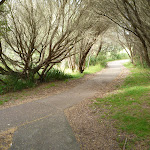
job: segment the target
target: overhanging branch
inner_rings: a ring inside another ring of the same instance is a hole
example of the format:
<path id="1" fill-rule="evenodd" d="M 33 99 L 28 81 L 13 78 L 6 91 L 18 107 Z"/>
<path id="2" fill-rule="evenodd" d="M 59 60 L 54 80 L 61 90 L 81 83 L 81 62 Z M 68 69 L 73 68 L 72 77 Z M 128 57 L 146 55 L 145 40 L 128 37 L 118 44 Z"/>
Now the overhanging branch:
<path id="1" fill-rule="evenodd" d="M 133 33 L 134 35 L 138 36 L 135 32 L 121 25 L 109 16 L 105 14 L 100 13 L 96 11 L 95 11 L 98 15 L 103 16 L 107 18 L 112 21 L 112 22 L 116 24 L 122 28 L 128 31 Z"/>

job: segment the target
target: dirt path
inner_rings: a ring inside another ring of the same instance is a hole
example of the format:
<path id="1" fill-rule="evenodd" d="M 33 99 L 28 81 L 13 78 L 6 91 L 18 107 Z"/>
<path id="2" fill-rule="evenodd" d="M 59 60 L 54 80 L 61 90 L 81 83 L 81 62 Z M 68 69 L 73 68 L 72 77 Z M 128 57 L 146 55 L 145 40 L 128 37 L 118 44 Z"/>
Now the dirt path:
<path id="1" fill-rule="evenodd" d="M 84 101 L 83 101 L 76 105 L 65 110 L 65 113 L 75 134 L 76 138 L 80 144 L 80 148 L 83 150 L 121 150 L 117 141 L 118 138 L 124 142 L 127 136 L 123 133 L 118 135 L 118 131 L 114 128 L 113 121 L 111 120 L 104 119 L 100 119 L 100 116 L 102 116 L 108 111 L 104 109 L 106 108 L 100 109 L 96 108 L 95 109 L 93 103 L 96 101 L 93 99 L 88 99 Z M 117 92 L 117 87 L 119 87 L 123 82 L 125 78 L 130 72 L 129 70 L 125 68 L 119 76 L 112 82 L 107 86 L 103 86 L 100 91 L 99 91 L 95 97 L 100 98 L 101 98 L 109 94 Z"/>
<path id="2" fill-rule="evenodd" d="M 16 129 L 13 136 L 13 141 L 11 149 L 16 150 L 27 149 L 39 150 L 43 149 L 48 150 L 76 150 L 80 149 L 79 145 L 76 140 L 74 136 L 73 132 L 64 114 L 64 110 L 86 99 L 93 98 L 102 88 L 106 87 L 112 83 L 122 71 L 125 68 L 121 65 L 125 61 L 114 61 L 116 62 L 111 62 L 105 70 L 93 76 L 93 77 L 82 83 L 77 85 L 76 86 L 61 93 L 53 95 L 49 97 L 38 100 L 31 102 L 0 110 L 0 132 L 5 131 L 11 128 L 15 128 Z"/>

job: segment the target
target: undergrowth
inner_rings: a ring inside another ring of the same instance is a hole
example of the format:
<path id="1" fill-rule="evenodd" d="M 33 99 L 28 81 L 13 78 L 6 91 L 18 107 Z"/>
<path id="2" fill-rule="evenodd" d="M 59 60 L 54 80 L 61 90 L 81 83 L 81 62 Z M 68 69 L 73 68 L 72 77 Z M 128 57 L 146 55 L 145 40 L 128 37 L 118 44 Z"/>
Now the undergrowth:
<path id="1" fill-rule="evenodd" d="M 35 85 L 34 81 L 30 80 L 20 79 L 19 77 L 11 75 L 12 76 L 6 76 L 4 80 L 5 84 L 4 84 L 0 82 L 0 94 L 4 94 L 8 92 L 13 92 L 27 88 L 34 87 Z"/>
<path id="2" fill-rule="evenodd" d="M 49 81 L 56 80 L 65 80 L 73 77 L 72 76 L 72 75 L 67 74 L 60 70 L 56 69 L 54 69 L 54 68 L 50 70 L 47 74 L 44 80 L 47 82 Z"/>
<path id="3" fill-rule="evenodd" d="M 0 83 L 0 94 L 5 94 L 5 93 L 18 91 L 23 89 L 32 88 L 38 85 L 37 83 L 40 83 L 36 81 L 38 80 L 22 79 L 19 78 L 19 77 L 11 75 L 12 76 L 9 76 L 3 77 L 3 82 L 4 80 L 5 84 L 1 82 Z M 65 80 L 71 78 L 72 78 L 72 76 L 64 73 L 63 71 L 56 69 L 51 69 L 47 74 L 44 80 L 46 82 L 48 82 L 56 80 Z M 5 102 L 3 101 L 1 102 L 0 103 L 1 104 L 2 104 Z"/>

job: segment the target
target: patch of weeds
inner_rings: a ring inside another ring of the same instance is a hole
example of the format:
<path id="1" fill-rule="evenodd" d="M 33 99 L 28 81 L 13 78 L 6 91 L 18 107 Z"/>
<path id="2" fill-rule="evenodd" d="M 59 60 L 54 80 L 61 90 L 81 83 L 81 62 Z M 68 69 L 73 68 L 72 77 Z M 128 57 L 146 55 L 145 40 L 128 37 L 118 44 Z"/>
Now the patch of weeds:
<path id="1" fill-rule="evenodd" d="M 134 135 L 138 138 L 134 138 L 130 140 L 129 140 L 126 146 L 126 149 L 134 149 L 133 147 L 138 140 L 138 142 L 142 141 L 143 144 L 148 146 L 148 142 L 147 142 L 150 135 L 150 105 L 149 101 L 150 97 L 149 93 L 150 89 L 150 81 L 147 77 L 142 74 L 141 75 L 141 70 L 144 74 L 146 72 L 146 69 L 143 70 L 139 68 L 132 68 L 131 70 L 132 74 L 129 75 L 125 80 L 123 84 L 119 89 L 117 94 L 111 94 L 104 98 L 97 98 L 96 101 L 95 105 L 101 109 L 105 108 L 107 111 L 101 118 L 107 119 L 111 119 L 115 120 L 114 126 L 119 130 L 120 130 L 130 135 Z M 119 142 L 121 147 L 124 145 L 121 141 Z M 132 66 L 128 64 L 129 68 Z M 148 73 L 150 69 L 147 69 Z"/>
<path id="2" fill-rule="evenodd" d="M 3 105 L 4 103 L 10 101 L 7 99 L 2 99 L 4 100 L 0 100 L 0 105 Z"/>
<path id="3" fill-rule="evenodd" d="M 125 144 L 125 146 L 125 149 L 129 150 L 133 150 L 133 148 L 135 144 L 136 140 L 135 139 L 127 138 L 127 137 L 125 136 L 118 136 L 116 140 L 119 144 L 120 148 L 123 148 L 124 147 Z M 126 146 L 125 143 L 125 141 L 126 141 Z M 127 142 L 126 139 L 126 137 L 127 139 Z"/>
<path id="4" fill-rule="evenodd" d="M 116 88 L 119 88 L 120 86 L 121 85 L 116 85 Z"/>
<path id="5" fill-rule="evenodd" d="M 106 115 L 101 115 L 102 120 L 103 119 L 106 118 Z"/>
<path id="6" fill-rule="evenodd" d="M 52 83 L 48 85 L 44 88 L 48 89 L 52 87 L 55 87 L 56 86 L 55 83 Z"/>
<path id="7" fill-rule="evenodd" d="M 66 83 L 70 80 L 67 79 L 63 81 L 65 82 Z"/>

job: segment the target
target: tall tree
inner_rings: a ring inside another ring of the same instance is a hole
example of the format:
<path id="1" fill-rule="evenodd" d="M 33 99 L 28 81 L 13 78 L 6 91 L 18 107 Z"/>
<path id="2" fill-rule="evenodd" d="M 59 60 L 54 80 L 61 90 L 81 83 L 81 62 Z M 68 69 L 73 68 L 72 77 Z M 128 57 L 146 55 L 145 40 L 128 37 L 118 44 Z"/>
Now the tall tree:
<path id="1" fill-rule="evenodd" d="M 82 1 L 78 0 L 71 1 L 73 0 L 64 1 L 60 0 L 54 1 L 46 1 L 40 0 L 36 1 L 28 0 L 18 0 L 16 6 L 12 3 L 9 5 L 10 13 L 6 18 L 8 20 L 9 32 L 4 32 L 2 36 L 7 46 L 7 50 L 0 50 L 0 63 L 4 64 L 0 68 L 0 74 L 6 75 L 15 74 L 23 78 L 34 78 L 34 74 L 38 74 L 41 81 L 42 81 L 47 73 L 53 66 L 55 64 L 60 62 L 64 59 L 74 54 L 72 50 L 76 42 L 78 42 L 78 36 L 80 33 L 78 30 L 78 26 L 82 15 L 83 7 L 81 7 Z"/>
<path id="2" fill-rule="evenodd" d="M 139 38 L 140 42 L 141 45 L 142 43 L 143 49 L 140 51 L 143 51 L 144 55 L 144 59 L 149 67 L 150 67 L 150 58 L 149 54 L 150 48 L 150 10 L 149 0 L 138 1 L 134 0 L 100 0 L 102 1 L 97 0 L 93 0 L 92 2 L 91 0 L 91 5 L 97 15 L 104 16 L 124 29 L 129 31 L 130 32 L 131 32 Z"/>

